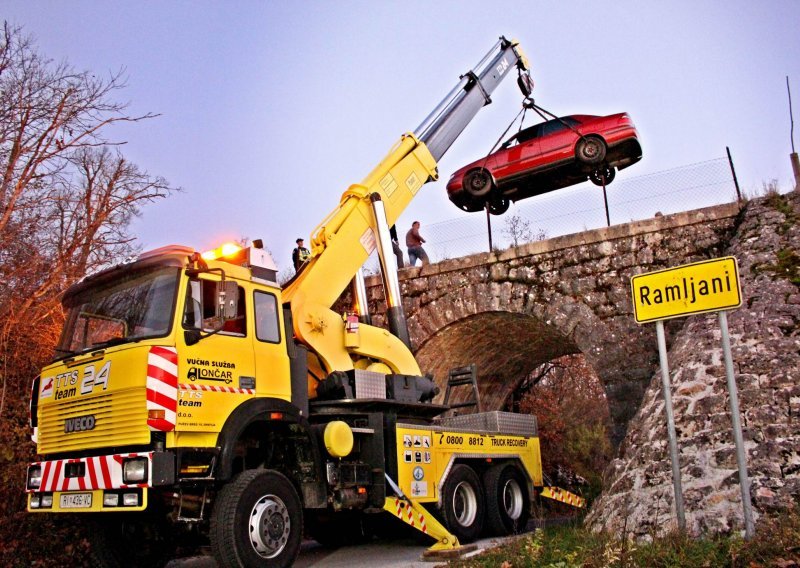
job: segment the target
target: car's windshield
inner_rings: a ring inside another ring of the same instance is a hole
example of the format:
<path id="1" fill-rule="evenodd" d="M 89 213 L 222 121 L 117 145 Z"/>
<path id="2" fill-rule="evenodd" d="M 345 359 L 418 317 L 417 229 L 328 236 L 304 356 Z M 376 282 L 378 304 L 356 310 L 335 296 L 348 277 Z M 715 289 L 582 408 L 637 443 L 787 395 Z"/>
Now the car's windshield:
<path id="1" fill-rule="evenodd" d="M 177 267 L 160 267 L 133 271 L 112 283 L 91 287 L 68 299 L 67 306 L 68 312 L 64 330 L 55 356 L 61 357 L 90 349 L 153 337 L 166 336 L 170 331 L 179 273 Z"/>

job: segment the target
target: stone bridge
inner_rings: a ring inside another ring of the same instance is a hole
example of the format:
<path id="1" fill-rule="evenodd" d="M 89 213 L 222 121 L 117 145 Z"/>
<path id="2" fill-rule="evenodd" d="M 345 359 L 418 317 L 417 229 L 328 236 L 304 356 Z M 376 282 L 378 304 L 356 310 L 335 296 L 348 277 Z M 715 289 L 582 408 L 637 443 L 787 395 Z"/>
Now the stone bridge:
<path id="1" fill-rule="evenodd" d="M 475 362 L 479 370 L 479 388 L 488 409 L 499 408 L 522 379 L 538 365 L 560 355 L 581 352 L 604 385 L 612 415 L 617 455 L 604 474 L 604 490 L 585 521 L 592 527 L 644 538 L 675 529 L 675 506 L 654 325 L 639 326 L 634 322 L 629 287 L 631 275 L 728 254 L 738 259 L 743 296 L 743 307 L 729 312 L 728 319 L 752 499 L 756 517 L 800 502 L 800 269 L 800 192 L 784 195 L 773 193 L 741 205 L 723 205 L 534 243 L 501 252 L 482 254 L 401 271 L 400 279 L 412 341 L 422 368 L 443 382 L 449 368 Z M 667 321 L 666 326 L 679 457 L 688 530 L 693 534 L 742 531 L 742 508 L 718 321 L 714 313 Z M 368 280 L 373 318 L 382 325 L 383 291 L 376 277 Z"/>
<path id="2" fill-rule="evenodd" d="M 613 423 L 612 441 L 617 445 L 625 434 L 627 423 L 635 413 L 659 361 L 654 326 L 638 326 L 633 318 L 629 280 L 632 275 L 721 255 L 733 233 L 740 210 L 738 204 L 728 204 L 535 242 L 503 251 L 473 255 L 400 271 L 400 281 L 412 344 L 423 372 L 432 372 L 442 386 L 450 368 L 476 363 L 482 404 L 486 410 L 500 409 L 522 380 L 539 365 L 563 355 L 582 353 L 605 387 Z M 378 277 L 366 279 L 374 324 L 383 326 L 384 294 Z M 680 327 L 674 323 L 667 325 L 668 341 Z"/>

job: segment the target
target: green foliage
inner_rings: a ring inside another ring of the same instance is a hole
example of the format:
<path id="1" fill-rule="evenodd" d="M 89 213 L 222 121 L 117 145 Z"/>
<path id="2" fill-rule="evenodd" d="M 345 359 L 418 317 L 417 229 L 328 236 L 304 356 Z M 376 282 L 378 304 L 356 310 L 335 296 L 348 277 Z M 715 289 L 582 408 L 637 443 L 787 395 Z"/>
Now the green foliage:
<path id="1" fill-rule="evenodd" d="M 584 528 L 566 527 L 555 527 L 522 536 L 508 543 L 471 558 L 450 563 L 455 568 L 495 567 L 508 568 L 763 568 L 771 566 L 787 568 L 800 565 L 800 513 L 796 510 L 761 520 L 754 539 L 748 543 L 737 537 L 693 538 L 683 533 L 672 533 L 646 544 L 640 544 L 605 533 L 593 533 Z"/>

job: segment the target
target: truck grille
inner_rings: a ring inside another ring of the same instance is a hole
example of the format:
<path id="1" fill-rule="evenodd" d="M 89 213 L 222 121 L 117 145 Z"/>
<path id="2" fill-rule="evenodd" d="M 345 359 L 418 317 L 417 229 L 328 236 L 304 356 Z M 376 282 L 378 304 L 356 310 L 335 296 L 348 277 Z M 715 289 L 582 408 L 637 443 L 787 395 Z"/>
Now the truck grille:
<path id="1" fill-rule="evenodd" d="M 147 426 L 147 412 L 144 388 L 136 388 L 81 399 L 69 398 L 64 401 L 39 407 L 38 453 L 43 455 L 95 448 L 147 444 L 150 440 L 150 432 Z M 65 428 L 65 424 L 68 419 L 89 417 L 93 417 L 93 429 L 84 429 L 90 421 L 75 421 L 76 426 L 68 433 Z"/>

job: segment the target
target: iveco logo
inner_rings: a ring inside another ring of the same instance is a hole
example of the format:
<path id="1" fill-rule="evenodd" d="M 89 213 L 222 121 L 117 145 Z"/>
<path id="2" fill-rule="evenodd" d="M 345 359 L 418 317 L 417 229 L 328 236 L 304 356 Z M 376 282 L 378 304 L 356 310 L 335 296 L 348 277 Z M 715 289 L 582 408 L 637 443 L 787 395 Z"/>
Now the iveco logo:
<path id="1" fill-rule="evenodd" d="M 65 433 L 91 430 L 95 428 L 96 421 L 94 415 L 86 415 L 88 416 L 83 416 L 65 419 L 64 428 Z"/>

